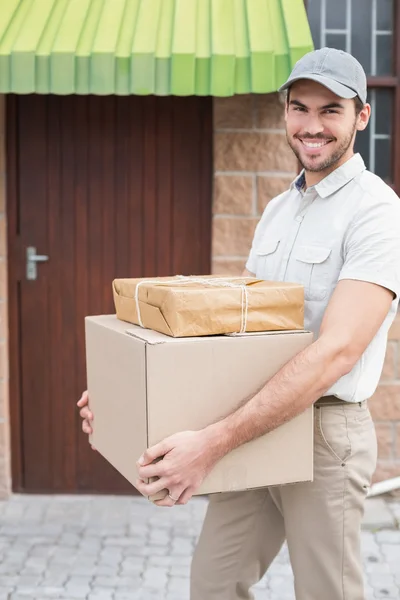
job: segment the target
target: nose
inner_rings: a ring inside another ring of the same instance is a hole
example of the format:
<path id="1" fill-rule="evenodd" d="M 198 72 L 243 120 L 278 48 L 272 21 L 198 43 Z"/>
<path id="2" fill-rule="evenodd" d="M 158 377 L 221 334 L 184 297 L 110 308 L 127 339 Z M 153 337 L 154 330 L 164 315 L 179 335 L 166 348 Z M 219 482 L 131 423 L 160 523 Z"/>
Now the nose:
<path id="1" fill-rule="evenodd" d="M 307 115 L 306 123 L 305 121 L 304 126 L 304 131 L 308 133 L 311 136 L 319 134 L 324 131 L 324 125 L 322 124 L 318 114 L 312 114 L 310 111 Z"/>

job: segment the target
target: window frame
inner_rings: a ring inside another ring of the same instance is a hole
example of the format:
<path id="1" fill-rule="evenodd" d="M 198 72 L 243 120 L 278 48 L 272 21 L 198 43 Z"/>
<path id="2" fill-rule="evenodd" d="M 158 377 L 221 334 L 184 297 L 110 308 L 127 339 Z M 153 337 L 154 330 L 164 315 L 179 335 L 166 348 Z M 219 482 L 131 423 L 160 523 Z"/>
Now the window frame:
<path id="1" fill-rule="evenodd" d="M 394 74 L 390 76 L 370 76 L 367 78 L 368 90 L 379 89 L 388 89 L 393 91 L 393 105 L 392 118 L 391 141 L 391 164 L 392 180 L 389 184 L 392 186 L 396 193 L 400 195 L 400 1 L 393 0 L 393 64 Z M 304 0 L 305 7 L 307 11 L 308 0 Z"/>

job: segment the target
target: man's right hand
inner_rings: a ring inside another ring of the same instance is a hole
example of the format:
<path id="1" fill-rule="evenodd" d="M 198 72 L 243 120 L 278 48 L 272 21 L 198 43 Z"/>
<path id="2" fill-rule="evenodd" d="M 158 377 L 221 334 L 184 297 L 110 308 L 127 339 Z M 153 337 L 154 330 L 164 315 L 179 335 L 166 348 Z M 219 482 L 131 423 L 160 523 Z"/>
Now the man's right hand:
<path id="1" fill-rule="evenodd" d="M 77 405 L 80 409 L 80 415 L 83 420 L 82 423 L 82 428 L 83 432 L 90 435 L 93 431 L 91 423 L 93 420 L 93 414 L 90 410 L 88 404 L 89 399 L 87 390 L 83 392 L 83 393 L 80 399 L 77 403 Z"/>

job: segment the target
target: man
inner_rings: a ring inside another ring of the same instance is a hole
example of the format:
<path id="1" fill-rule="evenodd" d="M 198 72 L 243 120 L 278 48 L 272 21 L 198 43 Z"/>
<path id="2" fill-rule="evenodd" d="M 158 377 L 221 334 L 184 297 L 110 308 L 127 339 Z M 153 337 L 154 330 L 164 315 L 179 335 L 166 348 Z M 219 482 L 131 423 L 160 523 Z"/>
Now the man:
<path id="1" fill-rule="evenodd" d="M 400 201 L 393 191 L 365 168 L 362 158 L 353 151 L 356 132 L 366 129 L 371 112 L 367 101 L 366 76 L 361 66 L 350 54 L 326 48 L 307 54 L 295 66 L 282 90 L 287 90 L 286 123 L 287 141 L 304 169 L 287 191 L 269 203 L 257 227 L 245 273 L 266 279 L 301 282 L 305 288 L 305 325 L 315 333 L 315 342 L 288 362 L 261 390 L 234 413 L 202 430 L 176 434 L 147 450 L 138 462 L 138 489 L 145 495 L 167 488 L 170 495 L 158 504 L 167 506 L 186 503 L 218 460 L 235 448 L 275 428 L 315 404 L 315 462 L 313 482 L 211 496 L 208 511 L 192 565 L 191 600 L 233 600 L 253 598 L 248 589 L 262 577 L 286 540 L 294 573 L 296 600 L 364 600 L 363 581 L 360 554 L 360 528 L 366 496 L 376 464 L 376 436 L 366 401 L 376 390 L 384 360 L 388 331 L 397 309 L 400 286 Z M 86 392 L 79 402 L 85 433 L 91 430 Z M 154 476 L 160 479 L 147 485 L 143 480 Z M 161 455 L 165 459 L 152 464 Z"/>

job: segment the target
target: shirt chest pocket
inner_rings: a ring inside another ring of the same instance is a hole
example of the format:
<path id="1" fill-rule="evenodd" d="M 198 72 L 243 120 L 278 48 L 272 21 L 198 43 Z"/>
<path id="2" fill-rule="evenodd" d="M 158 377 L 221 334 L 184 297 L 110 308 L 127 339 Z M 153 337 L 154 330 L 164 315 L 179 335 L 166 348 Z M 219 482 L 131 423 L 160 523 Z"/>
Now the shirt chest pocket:
<path id="1" fill-rule="evenodd" d="M 294 253 L 296 261 L 296 268 L 299 274 L 299 279 L 303 284 L 305 288 L 305 296 L 306 300 L 325 300 L 330 292 L 332 273 L 333 268 L 330 260 L 331 248 L 324 246 L 313 246 L 299 246 Z"/>
<path id="2" fill-rule="evenodd" d="M 266 280 L 275 280 L 278 268 L 278 249 L 280 244 L 280 240 L 275 239 L 273 240 L 265 240 L 259 244 L 256 249 L 257 261 L 257 268 L 256 277 Z"/>

